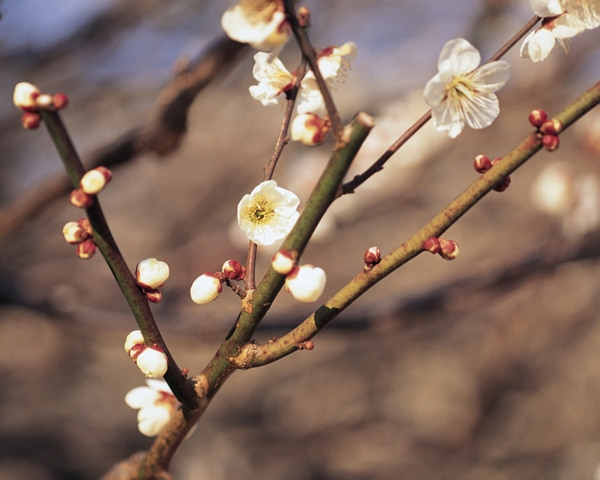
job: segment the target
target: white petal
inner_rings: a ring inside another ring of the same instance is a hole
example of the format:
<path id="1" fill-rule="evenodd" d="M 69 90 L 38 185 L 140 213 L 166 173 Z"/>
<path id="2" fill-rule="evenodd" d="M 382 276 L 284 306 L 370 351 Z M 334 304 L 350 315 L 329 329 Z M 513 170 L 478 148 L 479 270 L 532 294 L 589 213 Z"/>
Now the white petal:
<path id="1" fill-rule="evenodd" d="M 445 44 L 438 58 L 438 70 L 441 72 L 451 72 L 454 76 L 472 71 L 478 67 L 481 61 L 481 56 L 478 50 L 466 40 L 461 38 L 457 38 L 449 41 Z"/>
<path id="2" fill-rule="evenodd" d="M 158 435 L 162 429 L 168 422 L 170 418 L 171 412 L 169 408 L 162 406 L 154 406 L 140 409 L 137 416 L 139 431 L 143 434 L 150 437 Z"/>
<path id="3" fill-rule="evenodd" d="M 554 48 L 556 41 L 553 35 L 549 30 L 542 28 L 535 32 L 535 34 L 531 38 L 528 45 L 528 53 L 530 58 L 535 62 L 541 61 L 548 57 L 548 56 Z"/>
<path id="4" fill-rule="evenodd" d="M 554 27 L 551 30 L 553 37 L 559 39 L 571 38 L 583 32 L 586 28 L 585 24 L 580 21 L 572 15 L 568 14 L 564 14 L 555 19 L 553 23 Z"/>
<path id="5" fill-rule="evenodd" d="M 473 79 L 478 86 L 482 86 L 487 92 L 494 92 L 501 88 L 508 80 L 510 76 L 510 64 L 505 61 L 495 61 L 482 66 L 474 72 Z"/>
<path id="6" fill-rule="evenodd" d="M 547 17 L 551 17 L 562 14 L 565 10 L 562 5 L 560 0 L 530 0 L 530 4 L 533 11 L 535 15 L 545 18 Z"/>
<path id="7" fill-rule="evenodd" d="M 154 390 L 148 387 L 137 387 L 128 392 L 125 397 L 125 401 L 128 406 L 135 409 L 139 409 L 148 406 L 152 406 L 157 398 L 159 398 L 159 394 Z"/>
<path id="8" fill-rule="evenodd" d="M 161 379 L 146 379 L 146 384 L 152 389 L 157 392 L 165 392 L 169 394 L 172 394 L 172 392 L 166 381 Z"/>

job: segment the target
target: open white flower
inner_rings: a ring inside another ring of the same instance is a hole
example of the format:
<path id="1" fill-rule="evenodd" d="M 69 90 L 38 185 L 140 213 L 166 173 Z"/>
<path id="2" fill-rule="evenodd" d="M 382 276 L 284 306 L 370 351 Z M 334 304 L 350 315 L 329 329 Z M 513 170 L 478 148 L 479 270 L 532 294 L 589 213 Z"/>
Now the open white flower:
<path id="1" fill-rule="evenodd" d="M 314 73 L 310 70 L 304 77 L 301 82 L 301 88 L 299 92 L 298 101 L 296 109 L 298 114 L 302 114 L 311 113 L 322 117 L 326 115 L 327 112 L 323 97 L 318 86 Z"/>
<path id="2" fill-rule="evenodd" d="M 432 108 L 433 122 L 436 129 L 447 132 L 451 138 L 455 138 L 462 130 L 465 123 L 476 129 L 484 128 L 490 125 L 499 113 L 499 102 L 494 92 L 501 88 L 509 78 L 510 72 L 510 65 L 504 61 L 491 62 L 478 68 L 481 60 L 481 56 L 478 50 L 466 40 L 459 38 L 445 43 L 438 60 L 439 73 L 432 78 L 426 85 L 424 93 L 425 100 Z"/>
<path id="3" fill-rule="evenodd" d="M 226 11 L 221 20 L 222 27 L 230 38 L 242 43 L 247 43 L 259 50 L 269 51 L 286 43 L 290 37 L 291 32 L 280 0 L 241 0 L 240 2 Z"/>
<path id="4" fill-rule="evenodd" d="M 275 180 L 268 180 L 258 185 L 250 194 L 246 194 L 238 204 L 237 213 L 238 223 L 251 241 L 259 245 L 271 245 L 280 239 L 284 238 L 291 230 L 299 216 L 297 209 L 300 200 L 295 194 L 278 186 Z"/>
<path id="5" fill-rule="evenodd" d="M 335 46 L 330 46 L 320 51 L 317 56 L 317 63 L 320 71 L 324 79 L 331 80 L 346 76 L 350 67 L 350 63 L 356 58 L 357 50 L 356 44 L 353 42 L 348 42 L 339 47 Z"/>
<path id="6" fill-rule="evenodd" d="M 538 16 L 544 18 L 555 17 L 567 13 L 571 16 L 570 22 L 574 27 L 577 22 L 584 29 L 591 29 L 600 26 L 600 0 L 529 0 L 533 11 Z"/>
<path id="7" fill-rule="evenodd" d="M 569 51 L 568 43 L 567 39 L 576 36 L 586 29 L 582 23 L 574 19 L 572 15 L 568 14 L 562 14 L 548 21 L 544 21 L 542 27 L 530 33 L 525 39 L 521 47 L 520 54 L 521 58 L 530 58 L 534 62 L 542 61 L 550 54 L 555 47 L 557 42 L 562 47 L 565 52 Z"/>
<path id="8" fill-rule="evenodd" d="M 138 387 L 131 390 L 125 397 L 125 401 L 128 406 L 134 409 L 140 409 L 137 416 L 138 422 L 138 429 L 142 434 L 150 437 L 158 435 L 162 429 L 168 422 L 172 414 L 177 408 L 177 401 L 171 390 L 165 381 L 160 380 L 146 379 L 147 387 Z"/>
<path id="9" fill-rule="evenodd" d="M 279 58 L 271 58 L 271 55 L 265 52 L 259 52 L 254 55 L 255 65 L 253 69 L 253 76 L 260 83 L 249 87 L 250 93 L 254 99 L 260 100 L 263 105 L 276 104 L 280 103 L 281 98 L 281 94 L 293 87 L 296 77 L 287 70 Z"/>

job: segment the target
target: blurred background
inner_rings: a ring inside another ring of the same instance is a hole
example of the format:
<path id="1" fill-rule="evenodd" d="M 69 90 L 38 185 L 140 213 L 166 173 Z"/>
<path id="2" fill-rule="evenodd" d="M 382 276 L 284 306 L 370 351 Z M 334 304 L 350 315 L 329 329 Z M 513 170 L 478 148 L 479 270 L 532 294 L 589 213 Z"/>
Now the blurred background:
<path id="1" fill-rule="evenodd" d="M 557 152 L 540 152 L 513 175 L 508 191 L 490 194 L 445 234 L 459 243 L 462 255 L 451 263 L 429 254 L 420 256 L 377 285 L 315 339 L 315 348 L 259 369 L 236 373 L 218 393 L 195 433 L 178 451 L 171 470 L 177 480 L 459 479 L 463 480 L 600 479 L 600 269 L 597 258 L 600 235 L 600 114 L 597 109 L 563 134 Z M 98 479 L 115 463 L 152 443 L 137 431 L 136 414 L 122 401 L 127 392 L 145 381 L 121 346 L 135 323 L 101 255 L 82 262 L 60 234 L 64 224 L 82 216 L 63 195 L 0 240 L 0 480 Z M 0 207 L 4 213 L 63 171 L 46 131 L 23 131 L 11 95 L 18 81 L 34 82 L 43 92 L 66 92 L 72 102 L 62 115 L 84 159 L 147 121 L 181 59 L 198 57 L 220 32 L 220 16 L 234 2 L 193 0 L 1 0 L 0 7 Z M 204 271 L 217 271 L 228 258 L 244 261 L 246 241 L 235 223 L 236 204 L 262 180 L 262 168 L 273 152 L 284 109 L 263 106 L 249 95 L 254 52 L 247 50 L 198 95 L 189 112 L 188 129 L 178 149 L 165 156 L 145 152 L 118 168 L 100 199 L 115 237 L 131 268 L 150 256 L 168 262 L 171 272 L 161 303 L 151 307 L 178 364 L 197 374 L 215 352 L 239 311 L 238 297 L 226 291 L 211 305 L 196 306 L 187 295 L 192 281 Z M 505 57 L 512 65 L 511 81 L 498 93 L 502 112 L 492 126 L 479 132 L 466 128 L 454 142 L 427 125 L 370 182 L 335 202 L 302 259 L 327 271 L 326 299 L 361 271 L 363 251 L 376 244 L 385 254 L 405 241 L 477 177 L 471 165 L 475 155 L 503 156 L 531 132 L 526 115 L 536 107 L 554 114 L 600 79 L 600 31 L 592 30 L 572 40 L 570 54 L 559 49 L 539 65 L 518 57 L 519 44 Z M 377 123 L 348 178 L 367 167 L 428 108 L 421 95 L 425 82 L 436 73 L 437 56 L 446 41 L 460 36 L 470 40 L 487 59 L 533 16 L 527 0 L 342 0 L 306 1 L 312 13 L 311 39 L 318 48 L 355 41 L 359 51 L 347 78 L 333 92 L 345 122 L 361 109 L 373 115 Z M 333 147 L 333 142 L 311 148 L 288 144 L 274 178 L 305 201 Z M 289 331 L 316 308 L 280 294 L 256 336 L 260 343 Z M 294 71 L 301 57 L 293 40 L 280 57 Z M 273 250 L 259 249 L 258 275 L 264 272 Z"/>

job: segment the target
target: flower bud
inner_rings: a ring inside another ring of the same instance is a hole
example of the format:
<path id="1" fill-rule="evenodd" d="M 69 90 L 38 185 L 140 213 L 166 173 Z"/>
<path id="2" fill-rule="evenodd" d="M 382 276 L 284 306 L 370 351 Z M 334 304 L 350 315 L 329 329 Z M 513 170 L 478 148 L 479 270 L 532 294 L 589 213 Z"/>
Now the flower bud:
<path id="1" fill-rule="evenodd" d="M 326 276 L 323 269 L 307 264 L 293 269 L 291 273 L 287 275 L 285 282 L 286 287 L 296 300 L 303 302 L 313 302 L 317 300 L 323 292 L 326 282 Z"/>
<path id="2" fill-rule="evenodd" d="M 78 244 L 87 239 L 90 235 L 87 230 L 83 229 L 78 222 L 69 222 L 64 226 L 62 231 L 65 239 L 68 243 L 73 244 Z"/>
<path id="3" fill-rule="evenodd" d="M 329 122 L 312 113 L 304 113 L 296 116 L 292 122 L 290 130 L 292 141 L 301 141 L 304 145 L 311 146 L 321 144 L 325 140 L 330 127 Z"/>
<path id="4" fill-rule="evenodd" d="M 558 136 L 550 134 L 547 134 L 542 137 L 542 143 L 545 149 L 550 152 L 554 151 L 559 147 L 560 141 Z"/>
<path id="5" fill-rule="evenodd" d="M 441 249 L 439 253 L 442 257 L 447 260 L 452 260 L 456 258 L 459 253 L 459 249 L 458 245 L 455 241 L 443 238 L 439 238 L 440 245 Z"/>
<path id="6" fill-rule="evenodd" d="M 290 253 L 284 250 L 279 250 L 273 255 L 271 264 L 274 270 L 279 274 L 286 275 L 291 272 L 294 267 L 295 263 L 294 259 Z"/>
<path id="7" fill-rule="evenodd" d="M 57 93 L 52 96 L 53 106 L 58 110 L 65 109 L 69 102 L 69 99 L 67 95 L 63 93 Z"/>
<path id="8" fill-rule="evenodd" d="M 193 301 L 198 304 L 206 304 L 216 299 L 222 291 L 221 279 L 215 273 L 206 272 L 197 278 L 193 283 L 190 289 L 190 294 Z"/>
<path id="9" fill-rule="evenodd" d="M 540 109 L 536 109 L 532 111 L 531 111 L 528 117 L 529 122 L 535 127 L 538 128 L 546 121 L 547 117 L 547 115 L 545 111 Z"/>
<path id="10" fill-rule="evenodd" d="M 99 193 L 105 186 L 108 182 L 112 176 L 111 172 L 104 167 L 99 167 L 89 171 L 85 173 L 81 179 L 80 184 L 82 190 L 86 193 L 90 195 L 95 195 Z"/>
<path id="11" fill-rule="evenodd" d="M 154 378 L 162 378 L 168 369 L 168 359 L 164 352 L 156 346 L 152 346 L 144 349 L 137 357 L 135 361 L 138 367 L 147 377 Z"/>
<path id="12" fill-rule="evenodd" d="M 237 280 L 239 281 L 244 279 L 246 274 L 246 268 L 240 264 L 237 260 L 229 260 L 224 263 L 222 268 L 222 272 L 225 278 L 232 280 Z"/>
<path id="13" fill-rule="evenodd" d="M 85 208 L 91 206 L 93 202 L 93 197 L 87 194 L 80 189 L 76 189 L 71 192 L 70 197 L 70 201 L 75 207 L 80 208 Z"/>
<path id="14" fill-rule="evenodd" d="M 24 128 L 28 130 L 34 130 L 40 127 L 41 120 L 41 116 L 36 113 L 31 112 L 27 112 L 22 115 L 21 121 Z"/>
<path id="15" fill-rule="evenodd" d="M 423 249 L 432 253 L 433 254 L 439 253 L 441 250 L 440 240 L 439 239 L 435 237 L 431 237 L 425 241 L 423 245 Z"/>
<path id="16" fill-rule="evenodd" d="M 363 257 L 365 265 L 372 267 L 377 264 L 381 261 L 381 256 L 379 248 L 377 246 L 373 246 L 366 250 Z"/>
<path id="17" fill-rule="evenodd" d="M 504 178 L 504 179 L 500 184 L 493 188 L 494 191 L 498 192 L 502 192 L 506 190 L 509 186 L 511 182 L 511 180 L 510 176 L 508 176 Z"/>
<path id="18" fill-rule="evenodd" d="M 558 120 L 554 118 L 546 121 L 540 126 L 540 133 L 544 134 L 557 135 L 563 130 L 563 124 Z"/>
<path id="19" fill-rule="evenodd" d="M 80 227 L 84 230 L 91 236 L 93 235 L 93 231 L 90 223 L 88 219 L 89 218 L 84 217 L 80 219 L 77 222 Z"/>
<path id="20" fill-rule="evenodd" d="M 28 112 L 37 111 L 36 97 L 40 95 L 40 90 L 32 84 L 25 82 L 20 82 L 15 87 L 13 98 L 14 105 L 24 111 Z"/>
<path id="21" fill-rule="evenodd" d="M 47 94 L 39 94 L 35 99 L 36 106 L 40 109 L 47 109 L 52 106 L 53 108 L 53 100 L 51 95 Z"/>
<path id="22" fill-rule="evenodd" d="M 301 27 L 305 29 L 309 28 L 310 26 L 310 12 L 308 8 L 304 6 L 301 6 L 297 11 L 297 15 L 298 21 Z"/>
<path id="23" fill-rule="evenodd" d="M 144 345 L 144 338 L 140 330 L 136 330 L 129 333 L 126 339 L 124 346 L 126 353 L 131 356 L 130 352 L 134 346 L 139 345 Z"/>
<path id="24" fill-rule="evenodd" d="M 477 172 L 482 174 L 489 170 L 492 166 L 491 160 L 486 156 L 481 154 L 481 155 L 476 156 L 474 162 L 474 168 Z"/>
<path id="25" fill-rule="evenodd" d="M 93 240 L 89 238 L 76 245 L 76 253 L 79 258 L 84 259 L 89 259 L 95 254 L 96 250 L 96 246 Z"/>
<path id="26" fill-rule="evenodd" d="M 139 286 L 145 289 L 152 290 L 156 289 L 163 285 L 169 276 L 169 267 L 165 262 L 159 261 L 154 258 L 149 258 L 138 263 L 136 267 L 136 279 Z"/>
<path id="27" fill-rule="evenodd" d="M 492 167 L 498 164 L 503 159 L 499 157 L 491 161 L 491 163 Z"/>
<path id="28" fill-rule="evenodd" d="M 159 289 L 150 290 L 144 289 L 144 293 L 150 303 L 159 303 L 162 299 L 162 294 Z"/>

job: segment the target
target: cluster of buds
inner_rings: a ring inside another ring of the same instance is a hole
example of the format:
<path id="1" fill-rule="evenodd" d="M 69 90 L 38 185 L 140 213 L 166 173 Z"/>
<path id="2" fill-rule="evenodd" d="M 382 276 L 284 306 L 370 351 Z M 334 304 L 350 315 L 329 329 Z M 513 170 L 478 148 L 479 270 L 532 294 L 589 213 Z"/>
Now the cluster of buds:
<path id="1" fill-rule="evenodd" d="M 495 165 L 501 161 L 501 158 L 497 158 L 491 161 L 486 155 L 481 154 L 476 156 L 473 165 L 475 170 L 479 173 L 483 174 L 489 170 Z M 494 191 L 501 192 L 505 191 L 509 186 L 511 182 L 510 176 L 506 176 L 499 185 L 493 188 Z"/>
<path id="2" fill-rule="evenodd" d="M 134 330 L 127 337 L 124 346 L 126 352 L 138 367 L 147 377 L 154 378 L 160 378 L 164 376 L 168 367 L 168 360 L 166 355 L 162 349 L 155 345 L 150 346 L 146 345 L 142 334 L 140 330 Z"/>
<path id="3" fill-rule="evenodd" d="M 137 283 L 142 289 L 148 300 L 153 303 L 159 303 L 162 299 L 162 293 L 157 289 L 161 287 L 169 277 L 169 267 L 165 262 L 159 261 L 154 258 L 150 258 L 137 263 L 135 275 Z"/>
<path id="4" fill-rule="evenodd" d="M 450 240 L 442 237 L 439 238 L 435 237 L 431 237 L 425 241 L 423 245 L 423 249 L 430 252 L 434 254 L 439 254 L 443 258 L 447 260 L 452 260 L 456 258 L 459 254 L 459 248 L 458 244 L 454 240 Z"/>
<path id="5" fill-rule="evenodd" d="M 285 281 L 285 290 L 292 294 L 295 299 L 302 302 L 314 302 L 320 297 L 324 290 L 326 283 L 326 276 L 324 270 L 309 264 L 297 266 L 296 262 L 291 254 L 284 250 L 279 250 L 273 255 L 271 264 L 274 270 L 278 273 L 286 276 Z"/>
<path id="6" fill-rule="evenodd" d="M 551 152 L 557 149 L 560 143 L 558 135 L 563 129 L 562 123 L 558 120 L 554 118 L 548 119 L 546 112 L 537 108 L 531 112 L 528 117 L 529 121 L 537 130 L 537 135 L 546 150 Z"/>
<path id="7" fill-rule="evenodd" d="M 206 304 L 211 302 L 217 298 L 222 291 L 222 284 L 226 283 L 234 292 L 243 296 L 245 295 L 239 287 L 230 283 L 233 281 L 244 281 L 246 274 L 246 269 L 238 260 L 228 260 L 223 264 L 221 272 L 206 272 L 195 279 L 190 289 L 190 295 L 193 301 L 198 304 Z"/>
<path id="8" fill-rule="evenodd" d="M 105 167 L 99 166 L 85 173 L 80 180 L 80 188 L 72 191 L 70 195 L 70 200 L 71 204 L 78 208 L 86 208 L 92 205 L 93 201 L 93 197 L 102 191 L 106 185 L 112 178 L 112 172 Z"/>
<path id="9" fill-rule="evenodd" d="M 77 221 L 68 222 L 63 228 L 63 235 L 65 239 L 69 244 L 76 245 L 76 255 L 83 259 L 89 259 L 95 254 L 96 246 L 92 238 L 93 232 L 89 220 L 86 218 L 82 218 Z"/>
<path id="10" fill-rule="evenodd" d="M 365 264 L 364 271 L 366 272 L 372 270 L 374 266 L 378 264 L 381 260 L 381 256 L 379 248 L 377 246 L 373 246 L 365 251 L 363 259 Z"/>
<path id="11" fill-rule="evenodd" d="M 15 106 L 25 112 L 22 117 L 22 124 L 24 128 L 30 130 L 37 129 L 41 123 L 40 110 L 47 110 L 56 111 L 66 107 L 69 101 L 67 96 L 63 93 L 59 93 L 52 95 L 41 93 L 37 87 L 27 82 L 20 82 L 15 87 L 13 98 L 13 102 Z"/>

